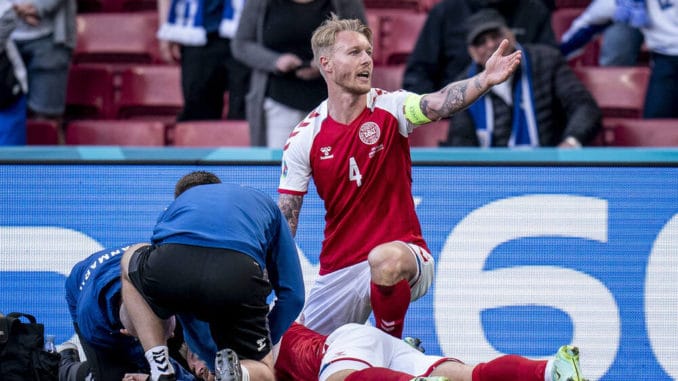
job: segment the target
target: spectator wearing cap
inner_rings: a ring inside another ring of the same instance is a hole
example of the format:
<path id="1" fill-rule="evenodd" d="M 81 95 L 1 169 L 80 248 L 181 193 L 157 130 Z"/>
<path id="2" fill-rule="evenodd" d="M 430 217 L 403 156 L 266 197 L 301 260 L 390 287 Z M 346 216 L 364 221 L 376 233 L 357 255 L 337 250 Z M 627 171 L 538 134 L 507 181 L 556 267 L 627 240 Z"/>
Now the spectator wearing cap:
<path id="1" fill-rule="evenodd" d="M 452 115 L 448 138 L 442 145 L 450 146 L 505 147 L 552 147 L 573 148 L 589 143 L 601 127 L 602 114 L 591 94 L 578 79 L 558 50 L 550 46 L 537 44 L 518 44 L 514 34 L 508 27 L 503 17 L 494 9 L 483 9 L 468 18 L 466 41 L 468 52 L 474 62 L 457 79 L 468 78 L 483 70 L 487 60 L 503 39 L 508 39 L 511 45 L 511 51 L 518 49 L 522 51 L 521 67 L 505 82 L 495 86 L 466 110 Z"/>
<path id="2" fill-rule="evenodd" d="M 482 9 L 489 8 L 497 10 L 503 17 L 519 43 L 537 43 L 558 46 L 551 24 L 551 12 L 544 3 L 551 0 L 441 0 L 429 11 L 424 25 L 420 32 L 412 52 L 408 58 L 403 79 L 403 89 L 421 94 L 434 92 L 454 81 L 472 61 L 467 52 L 465 41 L 468 19 L 474 13 Z"/>

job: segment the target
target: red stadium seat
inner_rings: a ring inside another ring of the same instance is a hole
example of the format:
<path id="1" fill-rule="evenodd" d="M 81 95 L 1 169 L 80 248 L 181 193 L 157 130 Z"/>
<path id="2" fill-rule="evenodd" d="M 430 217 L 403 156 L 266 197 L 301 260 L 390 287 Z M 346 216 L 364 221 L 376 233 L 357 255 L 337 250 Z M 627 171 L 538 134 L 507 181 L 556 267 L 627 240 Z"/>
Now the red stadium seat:
<path id="1" fill-rule="evenodd" d="M 56 145 L 60 144 L 60 139 L 61 131 L 57 122 L 49 120 L 28 119 L 26 125 L 26 133 L 27 145 Z"/>
<path id="2" fill-rule="evenodd" d="M 656 147 L 678 147 L 678 119 L 641 119 L 619 118 L 604 118 L 603 122 L 604 128 L 608 133 L 606 140 L 606 145 L 615 146 Z"/>
<path id="3" fill-rule="evenodd" d="M 372 86 L 374 87 L 383 89 L 389 91 L 393 91 L 402 89 L 402 82 L 405 69 L 405 65 L 391 65 L 387 66 L 375 66 L 372 75 Z"/>
<path id="4" fill-rule="evenodd" d="M 221 146 L 242 147 L 247 147 L 251 146 L 249 125 L 247 121 L 243 120 L 220 120 L 218 121 L 202 121 L 178 122 L 174 127 L 172 135 L 172 145 L 183 147 L 217 147 Z"/>
<path id="5" fill-rule="evenodd" d="M 553 11 L 551 15 L 551 24 L 557 41 L 561 41 L 563 35 L 570 27 L 573 21 L 583 12 L 585 8 L 581 7 L 575 8 L 558 8 Z M 596 37 L 584 47 L 581 53 L 576 56 L 569 59 L 568 62 L 571 66 L 578 66 L 582 65 L 589 66 L 597 66 L 600 49 L 600 37 Z"/>
<path id="6" fill-rule="evenodd" d="M 427 12 L 429 12 L 434 6 L 438 4 L 441 0 L 420 0 L 420 11 Z"/>
<path id="7" fill-rule="evenodd" d="M 378 12 L 367 9 L 366 12 L 366 16 L 368 24 L 372 32 L 373 59 L 375 66 L 381 64 L 381 25 L 381 21 Z"/>
<path id="8" fill-rule="evenodd" d="M 554 3 L 555 3 L 555 7 L 556 9 L 565 8 L 584 8 L 588 6 L 591 2 L 591 0 L 555 0 Z"/>
<path id="9" fill-rule="evenodd" d="M 160 62 L 158 42 L 156 35 L 158 27 L 157 11 L 126 13 L 86 13 L 77 15 L 77 44 L 72 58 L 75 64 L 84 63 L 149 63 Z"/>
<path id="10" fill-rule="evenodd" d="M 183 100 L 180 79 L 181 74 L 179 66 L 165 65 L 134 65 L 120 70 L 120 85 L 116 100 L 116 117 L 123 119 L 160 119 L 170 122 L 175 120 L 177 115 L 183 107 Z"/>
<path id="11" fill-rule="evenodd" d="M 166 127 L 164 123 L 160 121 L 142 120 L 80 120 L 69 122 L 66 128 L 66 145 L 109 145 L 132 146 L 164 146 L 166 141 Z"/>
<path id="12" fill-rule="evenodd" d="M 601 109 L 604 117 L 638 118 L 642 116 L 645 96 L 650 73 L 650 69 L 644 66 L 624 67 L 603 67 L 579 66 L 573 68 L 575 73 L 591 93 Z"/>
<path id="13" fill-rule="evenodd" d="M 93 65 L 83 64 L 81 65 L 72 65 L 69 72 L 66 100 L 66 109 L 65 114 L 67 119 L 95 119 L 100 118 L 104 119 L 113 117 L 114 85 L 114 71 L 111 65 Z"/>
<path id="14" fill-rule="evenodd" d="M 410 147 L 438 147 L 440 142 L 447 140 L 450 119 L 443 119 L 441 120 L 417 127 L 409 136 Z"/>
<path id="15" fill-rule="evenodd" d="M 409 10 L 395 9 L 373 9 L 368 12 L 378 21 L 379 31 L 377 41 L 380 45 L 374 44 L 374 49 L 379 52 L 379 56 L 375 60 L 375 64 L 380 65 L 393 65 L 404 64 L 412 51 L 427 17 L 427 13 L 415 13 Z"/>

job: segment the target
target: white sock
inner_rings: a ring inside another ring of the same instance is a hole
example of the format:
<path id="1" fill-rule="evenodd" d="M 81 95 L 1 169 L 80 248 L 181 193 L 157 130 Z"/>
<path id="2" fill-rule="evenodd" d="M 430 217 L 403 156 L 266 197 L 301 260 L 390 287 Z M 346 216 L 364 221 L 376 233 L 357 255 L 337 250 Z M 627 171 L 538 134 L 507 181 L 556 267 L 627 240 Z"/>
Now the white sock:
<path id="1" fill-rule="evenodd" d="M 150 366 L 151 376 L 151 380 L 156 381 L 161 375 L 165 375 L 174 374 L 174 370 L 169 360 L 169 351 L 167 346 L 157 346 L 152 348 L 145 352 L 145 356 Z"/>
<path id="2" fill-rule="evenodd" d="M 549 359 L 545 368 L 544 380 L 547 381 L 552 381 L 552 376 L 553 364 L 554 360 L 553 359 Z"/>

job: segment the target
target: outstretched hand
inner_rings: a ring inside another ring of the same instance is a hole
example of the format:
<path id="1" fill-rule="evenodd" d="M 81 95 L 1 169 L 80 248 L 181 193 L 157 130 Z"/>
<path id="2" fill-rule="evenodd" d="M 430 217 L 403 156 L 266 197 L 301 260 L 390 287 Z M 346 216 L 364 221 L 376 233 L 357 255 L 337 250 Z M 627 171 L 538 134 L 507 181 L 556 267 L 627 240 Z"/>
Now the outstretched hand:
<path id="1" fill-rule="evenodd" d="M 522 57 L 522 52 L 517 50 L 510 54 L 505 55 L 505 53 L 509 47 L 509 41 L 505 38 L 497 49 L 487 61 L 485 65 L 485 74 L 488 85 L 492 86 L 505 81 L 516 71 L 520 64 Z"/>

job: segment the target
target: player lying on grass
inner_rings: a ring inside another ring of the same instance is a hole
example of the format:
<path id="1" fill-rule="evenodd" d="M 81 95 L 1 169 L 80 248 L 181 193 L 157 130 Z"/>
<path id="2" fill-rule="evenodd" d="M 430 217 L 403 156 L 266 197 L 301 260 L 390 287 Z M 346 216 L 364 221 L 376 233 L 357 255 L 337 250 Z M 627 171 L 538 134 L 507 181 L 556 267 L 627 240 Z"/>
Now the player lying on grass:
<path id="1" fill-rule="evenodd" d="M 584 381 L 579 362 L 579 348 L 569 345 L 562 346 L 550 360 L 533 360 L 517 355 L 504 355 L 487 362 L 471 366 L 453 358 L 429 355 L 425 355 L 407 343 L 371 326 L 352 323 L 343 325 L 328 336 L 322 335 L 295 322 L 284 334 L 279 346 L 274 347 L 276 379 L 280 381 L 461 381 Z M 189 363 L 191 370 L 198 374 L 206 374 L 204 363 Z M 201 341 L 190 340 L 191 345 L 205 345 Z M 205 327 L 192 330 L 195 334 Z"/>
<path id="2" fill-rule="evenodd" d="M 445 381 L 583 381 L 579 363 L 578 349 L 573 346 L 562 346 L 551 360 L 532 360 L 516 355 L 505 355 L 488 362 L 473 366 L 465 364 L 454 358 L 426 355 L 401 340 L 395 338 L 372 326 L 355 324 L 347 324 L 339 328 L 328 336 L 321 335 L 299 324 L 294 323 L 283 336 L 275 367 L 277 380 L 362 381 L 405 381 L 416 380 Z"/>

